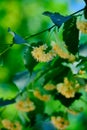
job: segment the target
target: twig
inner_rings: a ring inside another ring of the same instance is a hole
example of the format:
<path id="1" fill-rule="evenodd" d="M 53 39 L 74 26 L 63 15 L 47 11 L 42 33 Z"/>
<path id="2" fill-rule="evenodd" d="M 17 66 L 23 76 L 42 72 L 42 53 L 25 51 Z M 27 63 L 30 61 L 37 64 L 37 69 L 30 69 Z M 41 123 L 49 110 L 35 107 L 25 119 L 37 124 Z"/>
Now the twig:
<path id="1" fill-rule="evenodd" d="M 30 38 L 33 37 L 34 37 L 43 33 L 47 31 L 49 31 L 54 27 L 57 25 L 54 25 L 52 26 L 51 27 L 40 32 L 29 36 L 27 36 L 24 38 L 25 40 Z"/>
<path id="2" fill-rule="evenodd" d="M 10 46 L 6 48 L 3 52 L 0 53 L 0 57 L 2 55 L 10 49 L 13 45 L 13 44 L 14 43 L 10 44 Z"/>
<path id="3" fill-rule="evenodd" d="M 85 7 L 71 14 L 70 16 L 72 16 L 86 9 L 87 9 L 87 7 Z"/>
<path id="4" fill-rule="evenodd" d="M 57 25 L 54 25 L 52 26 L 51 27 L 44 30 L 35 34 L 28 36 L 27 35 L 24 39 L 26 40 L 33 37 L 37 36 L 47 31 L 49 31 Z M 86 9 L 87 7 L 86 7 L 82 8 L 82 9 L 77 11 L 77 12 L 71 14 L 70 16 L 74 16 L 73 15 L 78 13 Z"/>

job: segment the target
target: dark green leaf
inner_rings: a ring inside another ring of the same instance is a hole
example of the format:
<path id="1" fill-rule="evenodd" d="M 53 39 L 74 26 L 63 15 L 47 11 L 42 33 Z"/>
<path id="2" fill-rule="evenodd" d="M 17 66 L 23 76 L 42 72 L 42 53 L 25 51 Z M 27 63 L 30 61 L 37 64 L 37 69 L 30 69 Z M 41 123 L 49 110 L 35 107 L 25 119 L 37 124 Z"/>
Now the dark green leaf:
<path id="1" fill-rule="evenodd" d="M 68 49 L 71 53 L 76 54 L 78 51 L 79 35 L 79 32 L 77 28 L 76 27 L 76 19 L 77 18 L 73 17 L 65 23 L 64 24 L 63 30 L 64 28 L 63 35 L 63 41 L 64 39 L 66 46 L 67 44 Z"/>
<path id="2" fill-rule="evenodd" d="M 85 0 L 86 4 L 86 7 L 84 11 L 84 15 L 87 20 L 87 0 Z"/>
<path id="3" fill-rule="evenodd" d="M 28 72 L 32 73 L 33 69 L 37 63 L 35 59 L 33 58 L 31 53 L 32 49 L 33 48 L 28 47 L 30 48 L 27 47 L 24 53 L 24 61 L 25 67 L 30 71 Z"/>
<path id="4" fill-rule="evenodd" d="M 82 94 L 81 93 L 77 93 L 76 92 L 75 97 L 71 98 L 67 99 L 69 98 L 65 98 L 65 96 L 64 96 L 59 93 L 60 94 L 55 94 L 55 99 L 59 100 L 64 106 L 69 107 L 74 101 L 79 99 L 80 98 Z"/>
<path id="5" fill-rule="evenodd" d="M 60 66 L 56 67 L 58 68 L 54 68 L 47 72 L 45 76 L 45 84 L 50 81 L 52 80 L 55 84 L 56 83 L 63 81 L 63 77 L 64 79 L 65 75 L 66 77 L 70 69 L 68 67 Z M 60 76 L 61 75 L 63 76 Z"/>
<path id="6" fill-rule="evenodd" d="M 3 98 L 1 98 L 0 101 L 0 107 L 1 107 L 15 103 L 15 98 L 8 100 L 10 99 L 3 100 Z"/>
<path id="7" fill-rule="evenodd" d="M 39 121 L 39 123 L 38 121 L 36 125 L 35 125 L 33 130 L 55 130 L 57 129 L 53 126 L 51 122 L 47 121 Z"/>

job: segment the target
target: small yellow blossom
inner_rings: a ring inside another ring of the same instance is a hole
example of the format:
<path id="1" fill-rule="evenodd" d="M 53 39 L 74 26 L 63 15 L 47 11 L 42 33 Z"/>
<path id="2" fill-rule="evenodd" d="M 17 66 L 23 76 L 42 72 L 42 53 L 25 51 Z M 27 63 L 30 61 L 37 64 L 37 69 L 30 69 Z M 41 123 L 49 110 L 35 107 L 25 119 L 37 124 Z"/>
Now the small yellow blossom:
<path id="1" fill-rule="evenodd" d="M 3 119 L 5 120 L 2 120 L 2 123 L 3 127 L 9 130 L 22 130 L 22 127 L 19 122 L 14 122 L 14 123 L 7 119 Z"/>
<path id="2" fill-rule="evenodd" d="M 85 92 L 87 92 L 87 83 L 84 87 Z"/>
<path id="3" fill-rule="evenodd" d="M 2 123 L 4 127 L 5 128 L 6 128 L 10 130 L 11 130 L 12 126 L 13 128 L 13 123 L 9 120 L 8 119 L 4 119 L 3 121 L 2 119 Z"/>
<path id="4" fill-rule="evenodd" d="M 59 130 L 65 130 L 63 129 L 67 128 L 68 124 L 69 126 L 69 121 L 64 119 L 64 118 L 59 116 L 59 117 L 52 116 L 51 119 L 52 124 Z"/>
<path id="5" fill-rule="evenodd" d="M 77 21 L 76 25 L 79 30 L 83 33 L 87 33 L 87 21 Z"/>
<path id="6" fill-rule="evenodd" d="M 55 53 L 51 50 L 47 53 L 45 53 L 46 48 L 47 50 L 47 45 L 45 44 L 43 45 L 42 45 L 38 47 L 34 47 L 33 51 L 31 53 L 32 55 L 37 61 L 42 62 L 48 62 L 52 60 L 55 55 Z"/>
<path id="7" fill-rule="evenodd" d="M 36 97 L 40 100 L 44 101 L 48 101 L 50 99 L 50 95 L 45 95 L 47 94 L 41 95 L 41 93 L 37 90 L 36 89 L 33 93 L 35 97 Z"/>
<path id="8" fill-rule="evenodd" d="M 73 54 L 69 53 L 69 52 L 66 47 L 63 47 L 63 48 L 58 44 L 53 41 L 51 42 L 53 43 L 51 43 L 53 51 L 62 58 L 65 59 L 67 59 L 72 62 L 73 61 L 75 61 L 75 56 Z"/>
<path id="9" fill-rule="evenodd" d="M 64 83 L 61 83 L 57 84 L 57 91 L 67 98 L 73 98 L 75 95 L 76 91 L 79 91 L 77 90 L 81 87 L 80 86 L 76 81 L 75 85 L 72 81 L 71 83 L 67 78 L 64 78 Z"/>
<path id="10" fill-rule="evenodd" d="M 56 86 L 52 84 L 48 83 L 50 84 L 46 84 L 44 87 L 45 90 L 52 90 L 56 89 Z"/>
<path id="11" fill-rule="evenodd" d="M 87 73 L 83 70 L 81 70 L 80 69 L 79 74 L 82 74 L 80 75 Z"/>
<path id="12" fill-rule="evenodd" d="M 29 112 L 34 110 L 35 108 L 35 106 L 33 102 L 31 101 L 29 101 L 31 100 L 27 98 L 25 101 L 20 101 L 16 104 L 16 108 L 21 111 L 25 112 Z"/>

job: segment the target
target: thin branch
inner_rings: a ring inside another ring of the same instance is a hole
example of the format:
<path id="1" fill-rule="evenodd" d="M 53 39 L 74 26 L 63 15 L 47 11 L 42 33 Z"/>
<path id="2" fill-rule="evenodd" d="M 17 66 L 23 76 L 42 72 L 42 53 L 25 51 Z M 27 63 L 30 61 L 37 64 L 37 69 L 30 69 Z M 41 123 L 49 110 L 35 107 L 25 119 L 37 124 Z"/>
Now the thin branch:
<path id="1" fill-rule="evenodd" d="M 87 9 L 87 7 L 85 7 L 71 14 L 70 16 L 72 16 L 86 9 Z"/>
<path id="2" fill-rule="evenodd" d="M 10 46 L 5 49 L 5 50 L 0 53 L 0 57 L 2 55 L 10 49 L 13 45 L 14 44 L 10 44 Z"/>
<path id="3" fill-rule="evenodd" d="M 25 40 L 30 38 L 33 37 L 37 36 L 47 31 L 49 31 L 57 25 L 55 25 L 51 26 L 51 27 L 44 30 L 38 33 L 28 36 L 27 36 L 24 38 Z"/>
<path id="4" fill-rule="evenodd" d="M 49 31 L 57 25 L 54 25 L 52 26 L 51 27 L 44 30 L 35 34 L 28 36 L 27 35 L 24 39 L 26 40 L 33 37 L 37 36 L 47 31 Z M 82 8 L 82 9 L 77 11 L 77 12 L 71 14 L 70 16 L 74 16 L 73 15 L 78 13 L 86 9 L 87 7 L 86 7 Z"/>

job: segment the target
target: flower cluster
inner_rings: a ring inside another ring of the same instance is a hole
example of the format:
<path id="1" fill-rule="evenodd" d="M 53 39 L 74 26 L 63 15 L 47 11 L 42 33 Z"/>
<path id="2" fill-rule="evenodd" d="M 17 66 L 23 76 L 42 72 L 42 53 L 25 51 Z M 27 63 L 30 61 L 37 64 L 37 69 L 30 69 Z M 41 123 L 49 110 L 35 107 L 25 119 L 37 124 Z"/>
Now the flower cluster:
<path id="1" fill-rule="evenodd" d="M 28 98 L 24 101 L 20 101 L 17 103 L 16 104 L 16 108 L 21 111 L 25 112 L 29 112 L 35 110 L 35 106 L 33 102 Z"/>
<path id="2" fill-rule="evenodd" d="M 41 93 L 37 90 L 36 89 L 33 93 L 35 97 L 42 101 L 48 101 L 50 99 L 50 95 L 45 95 L 47 94 L 41 95 Z"/>
<path id="3" fill-rule="evenodd" d="M 59 116 L 59 117 L 52 116 L 51 119 L 52 124 L 59 130 L 65 130 L 63 129 L 67 128 L 68 124 L 69 126 L 69 121 L 64 119 L 64 118 Z"/>
<path id="4" fill-rule="evenodd" d="M 67 98 L 73 98 L 74 97 L 76 92 L 77 92 L 80 87 L 79 83 L 78 82 L 74 83 L 68 80 L 68 78 L 64 78 L 64 83 L 61 83 L 57 84 L 57 91 Z"/>
<path id="5" fill-rule="evenodd" d="M 69 53 L 69 52 L 65 46 L 64 49 L 58 44 L 53 41 L 52 40 L 51 46 L 52 44 L 52 48 L 56 54 L 60 56 L 60 57 L 64 59 L 68 59 L 70 61 L 75 61 L 75 56 L 73 54 Z"/>
<path id="6" fill-rule="evenodd" d="M 3 122 L 2 123 L 3 127 L 9 130 L 22 130 L 22 127 L 19 122 L 12 123 L 10 120 L 6 119 L 5 119 L 1 121 Z"/>
<path id="7" fill-rule="evenodd" d="M 54 85 L 50 83 L 48 85 L 47 83 L 44 87 L 45 90 L 49 90 L 50 91 L 56 89 L 56 85 Z"/>
<path id="8" fill-rule="evenodd" d="M 77 21 L 76 25 L 79 30 L 83 33 L 87 33 L 87 21 Z"/>
<path id="9" fill-rule="evenodd" d="M 52 60 L 55 55 L 55 54 L 51 49 L 49 52 L 45 53 L 46 48 L 47 50 L 47 45 L 45 44 L 43 45 L 42 45 L 38 47 L 34 47 L 33 51 L 31 53 L 32 55 L 37 61 L 42 62 L 48 62 Z"/>

